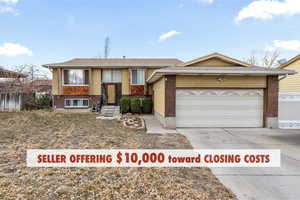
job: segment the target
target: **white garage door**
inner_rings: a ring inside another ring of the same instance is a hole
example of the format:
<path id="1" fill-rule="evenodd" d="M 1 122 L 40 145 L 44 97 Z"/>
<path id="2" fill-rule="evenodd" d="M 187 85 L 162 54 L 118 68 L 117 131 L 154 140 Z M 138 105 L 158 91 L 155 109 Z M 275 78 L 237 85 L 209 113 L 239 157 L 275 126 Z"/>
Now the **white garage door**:
<path id="1" fill-rule="evenodd" d="M 179 127 L 263 127 L 263 90 L 257 89 L 247 89 L 243 90 L 233 89 L 222 90 L 208 89 L 178 89 L 176 92 L 176 126 Z"/>

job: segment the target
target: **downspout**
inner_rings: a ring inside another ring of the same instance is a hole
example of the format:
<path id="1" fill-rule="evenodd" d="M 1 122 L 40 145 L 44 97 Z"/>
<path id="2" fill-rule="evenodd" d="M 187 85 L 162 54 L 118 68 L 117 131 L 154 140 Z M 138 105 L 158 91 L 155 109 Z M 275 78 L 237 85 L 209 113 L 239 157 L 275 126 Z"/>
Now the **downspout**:
<path id="1" fill-rule="evenodd" d="M 286 73 L 283 77 L 279 78 L 279 82 L 280 81 L 284 79 L 287 78 L 288 75 Z"/>

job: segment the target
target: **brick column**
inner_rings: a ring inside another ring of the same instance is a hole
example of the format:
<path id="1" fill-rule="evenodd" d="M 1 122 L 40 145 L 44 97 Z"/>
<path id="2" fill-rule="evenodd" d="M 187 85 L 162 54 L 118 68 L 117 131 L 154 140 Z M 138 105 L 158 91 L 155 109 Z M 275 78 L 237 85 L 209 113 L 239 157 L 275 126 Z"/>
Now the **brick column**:
<path id="1" fill-rule="evenodd" d="M 264 121 L 265 127 L 270 128 L 278 128 L 278 103 L 279 85 L 279 81 L 278 76 L 267 76 L 267 87 L 264 92 Z"/>
<path id="2" fill-rule="evenodd" d="M 166 75 L 165 78 L 165 127 L 167 128 L 176 129 L 176 75 Z"/>

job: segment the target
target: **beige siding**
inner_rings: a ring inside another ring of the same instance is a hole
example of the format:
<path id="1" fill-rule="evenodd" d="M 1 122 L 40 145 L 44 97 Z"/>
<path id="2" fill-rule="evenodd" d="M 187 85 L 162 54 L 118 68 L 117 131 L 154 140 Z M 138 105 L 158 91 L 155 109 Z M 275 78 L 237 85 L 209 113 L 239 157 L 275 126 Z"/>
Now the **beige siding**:
<path id="1" fill-rule="evenodd" d="M 92 72 L 91 76 L 90 85 L 90 95 L 101 95 L 101 78 L 102 80 L 101 73 L 101 69 L 92 69 L 91 72 Z"/>
<path id="2" fill-rule="evenodd" d="M 233 64 L 229 62 L 227 62 L 217 58 L 210 58 L 212 59 L 205 60 L 201 62 L 195 63 L 191 65 L 187 66 L 189 67 L 204 66 L 233 66 L 237 64 Z"/>
<path id="3" fill-rule="evenodd" d="M 59 95 L 59 70 L 57 68 L 53 68 L 55 69 L 52 69 L 53 78 L 52 79 L 52 94 L 55 95 Z"/>
<path id="4" fill-rule="evenodd" d="M 155 112 L 160 114 L 163 118 L 165 115 L 165 82 L 164 78 L 161 78 L 161 79 L 153 84 L 154 98 L 154 110 Z"/>
<path id="5" fill-rule="evenodd" d="M 224 76 L 224 81 L 220 81 L 218 80 L 219 76 L 202 76 L 193 75 L 189 76 L 177 76 L 176 79 L 176 87 L 188 87 L 193 88 L 197 87 L 208 88 L 239 88 L 266 88 L 266 77 L 260 76 L 255 77 L 253 76 Z"/>
<path id="6" fill-rule="evenodd" d="M 122 72 L 122 95 L 130 95 L 130 77 L 129 70 L 127 69 L 123 69 Z"/>
<path id="7" fill-rule="evenodd" d="M 288 66 L 283 69 L 290 70 L 295 70 L 298 74 L 288 76 L 288 77 L 280 81 L 280 92 L 300 92 L 300 60 L 299 60 L 292 63 Z"/>

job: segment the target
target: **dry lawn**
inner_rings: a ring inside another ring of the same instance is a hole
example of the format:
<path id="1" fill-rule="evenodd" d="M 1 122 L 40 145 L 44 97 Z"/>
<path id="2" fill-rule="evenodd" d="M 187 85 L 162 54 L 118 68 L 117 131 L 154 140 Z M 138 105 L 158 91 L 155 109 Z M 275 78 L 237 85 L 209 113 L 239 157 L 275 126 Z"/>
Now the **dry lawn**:
<path id="1" fill-rule="evenodd" d="M 180 135 L 148 135 L 141 131 L 125 130 L 118 121 L 106 121 L 96 120 L 95 114 L 73 114 L 39 111 L 35 112 L 5 113 L 0 113 L 0 199 L 108 199 L 128 199 L 132 200 L 145 199 L 172 199 L 176 200 L 187 199 L 235 199 L 234 195 L 223 186 L 207 168 L 27 168 L 25 161 L 26 149 L 34 148 L 51 149 L 107 149 L 148 148 L 187 149 L 191 147 L 186 138 Z"/>

